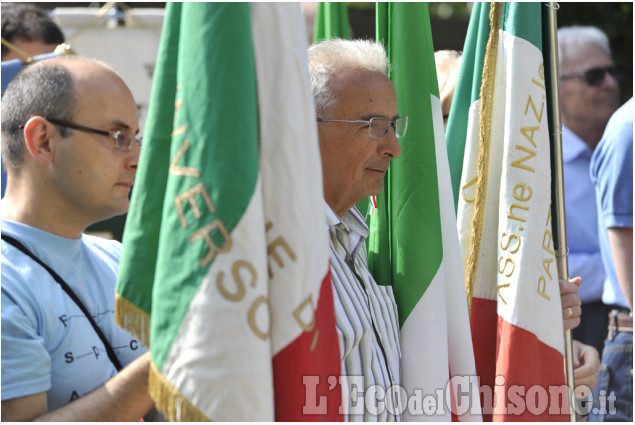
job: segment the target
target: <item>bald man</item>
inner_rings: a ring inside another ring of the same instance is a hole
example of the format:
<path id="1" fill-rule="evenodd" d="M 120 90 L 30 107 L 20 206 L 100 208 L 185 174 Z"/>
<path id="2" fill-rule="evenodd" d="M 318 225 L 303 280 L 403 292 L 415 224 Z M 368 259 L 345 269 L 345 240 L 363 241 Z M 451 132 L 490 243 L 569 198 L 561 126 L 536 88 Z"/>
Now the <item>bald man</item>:
<path id="1" fill-rule="evenodd" d="M 2 311 L 2 419 L 10 421 L 42 420 L 51 421 L 137 421 L 152 408 L 153 403 L 147 391 L 149 353 L 128 333 L 116 325 L 114 319 L 114 291 L 121 247 L 119 243 L 85 235 L 83 231 L 90 224 L 126 212 L 129 205 L 129 192 L 134 181 L 140 149 L 136 103 L 126 84 L 109 66 L 95 61 L 73 57 L 61 57 L 42 61 L 25 68 L 8 86 L 2 101 L 2 153 L 8 175 L 7 188 L 2 204 Z"/>

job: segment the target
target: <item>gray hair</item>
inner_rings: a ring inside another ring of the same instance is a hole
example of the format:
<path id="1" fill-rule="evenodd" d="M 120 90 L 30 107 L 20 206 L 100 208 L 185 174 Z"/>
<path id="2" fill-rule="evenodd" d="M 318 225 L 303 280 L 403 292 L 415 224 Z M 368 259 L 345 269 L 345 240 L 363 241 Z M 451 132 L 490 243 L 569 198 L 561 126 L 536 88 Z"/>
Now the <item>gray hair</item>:
<path id="1" fill-rule="evenodd" d="M 310 77 L 317 115 L 328 114 L 337 104 L 337 97 L 330 87 L 330 79 L 339 72 L 346 70 L 353 70 L 377 72 L 388 75 L 388 59 L 384 47 L 370 40 L 354 40 L 332 39 L 315 44 L 308 49 L 308 58 Z"/>
<path id="2" fill-rule="evenodd" d="M 564 62 L 569 60 L 582 47 L 590 44 L 594 44 L 601 48 L 610 56 L 612 56 L 608 38 L 606 34 L 598 28 L 593 26 L 569 26 L 558 29 L 558 44 L 559 64 L 561 68 Z"/>

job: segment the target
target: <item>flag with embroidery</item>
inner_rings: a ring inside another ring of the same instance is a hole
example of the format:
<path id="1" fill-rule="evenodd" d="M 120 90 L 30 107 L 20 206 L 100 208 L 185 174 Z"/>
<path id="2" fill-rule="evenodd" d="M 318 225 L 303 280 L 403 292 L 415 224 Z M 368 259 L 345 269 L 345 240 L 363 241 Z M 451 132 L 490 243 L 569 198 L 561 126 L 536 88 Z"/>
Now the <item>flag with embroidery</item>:
<path id="1" fill-rule="evenodd" d="M 309 81 L 304 23 L 298 3 L 168 3 L 158 58 L 146 133 L 124 236 L 120 275 L 117 287 L 117 319 L 121 325 L 138 333 L 151 348 L 150 392 L 158 408 L 171 420 L 262 421 L 338 420 L 342 391 L 332 380 L 341 373 L 329 270 L 328 236 L 325 227 L 321 171 L 314 107 Z"/>
<path id="2" fill-rule="evenodd" d="M 564 371 L 564 342 L 560 298 L 551 222 L 551 173 L 546 94 L 546 74 L 543 56 L 542 7 L 540 3 L 475 3 L 463 53 L 457 86 L 448 123 L 448 147 L 458 206 L 457 219 L 468 297 L 471 301 L 471 321 L 477 369 L 481 380 L 484 418 L 499 421 L 568 420 L 568 407 Z"/>
<path id="3" fill-rule="evenodd" d="M 402 151 L 401 156 L 393 160 L 385 178 L 384 189 L 377 197 L 377 207 L 370 219 L 369 260 L 372 272 L 378 284 L 392 284 L 400 319 L 401 365 L 401 383 L 407 396 L 402 402 L 410 401 L 412 396 L 423 398 L 437 395 L 439 390 L 444 390 L 443 405 L 431 411 L 416 403 L 403 405 L 404 419 L 419 421 L 449 421 L 454 417 L 463 420 L 481 419 L 476 381 L 457 376 L 475 377 L 475 369 L 465 292 L 459 250 L 444 134 L 443 120 L 436 73 L 428 7 L 426 3 L 377 3 L 377 40 L 387 48 L 390 64 L 390 77 L 395 86 L 400 116 L 409 116 L 408 132 L 400 140 Z"/>

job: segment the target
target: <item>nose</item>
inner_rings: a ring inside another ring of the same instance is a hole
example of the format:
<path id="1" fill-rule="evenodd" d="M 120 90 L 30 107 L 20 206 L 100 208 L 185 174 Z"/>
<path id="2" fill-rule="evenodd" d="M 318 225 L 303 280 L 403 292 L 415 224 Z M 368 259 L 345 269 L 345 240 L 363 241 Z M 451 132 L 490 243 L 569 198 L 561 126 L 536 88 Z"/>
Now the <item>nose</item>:
<path id="1" fill-rule="evenodd" d="M 136 172 L 139 160 L 140 153 L 141 147 L 138 142 L 134 142 L 131 150 L 126 153 L 126 160 L 125 164 L 126 168 L 134 172 Z"/>
<path id="2" fill-rule="evenodd" d="M 603 86 L 606 85 L 610 87 L 619 87 L 619 81 L 616 75 L 613 74 L 608 71 L 604 73 L 604 77 L 602 83 Z"/>
<path id="3" fill-rule="evenodd" d="M 389 158 L 396 158 L 400 156 L 401 152 L 401 146 L 399 140 L 398 140 L 392 127 L 390 127 L 385 137 L 381 139 L 383 141 L 379 145 L 379 152 L 381 156 Z"/>

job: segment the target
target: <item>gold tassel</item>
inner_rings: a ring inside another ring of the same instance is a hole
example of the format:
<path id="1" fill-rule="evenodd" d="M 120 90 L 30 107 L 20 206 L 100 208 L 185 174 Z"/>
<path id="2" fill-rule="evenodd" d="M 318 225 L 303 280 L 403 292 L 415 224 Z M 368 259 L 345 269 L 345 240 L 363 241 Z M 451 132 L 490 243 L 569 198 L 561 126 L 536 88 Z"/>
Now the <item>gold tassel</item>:
<path id="1" fill-rule="evenodd" d="M 480 93 L 481 102 L 479 108 L 479 127 L 480 131 L 479 140 L 478 175 L 475 198 L 475 208 L 472 221 L 471 242 L 466 273 L 466 291 L 469 311 L 471 315 L 471 304 L 476 276 L 476 264 L 478 260 L 481 242 L 485 203 L 488 179 L 489 154 L 491 137 L 491 126 L 498 48 L 500 23 L 502 4 L 492 2 L 490 7 L 490 32 L 485 55 Z"/>
<path id="2" fill-rule="evenodd" d="M 155 407 L 170 421 L 200 422 L 207 421 L 211 421 L 205 415 L 188 400 L 160 373 L 152 361 L 149 376 L 149 392 L 155 403 Z"/>
<path id="3" fill-rule="evenodd" d="M 115 296 L 115 317 L 116 323 L 136 336 L 141 343 L 147 347 L 150 347 L 150 315 L 123 297 L 116 293 Z"/>

